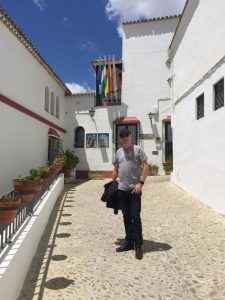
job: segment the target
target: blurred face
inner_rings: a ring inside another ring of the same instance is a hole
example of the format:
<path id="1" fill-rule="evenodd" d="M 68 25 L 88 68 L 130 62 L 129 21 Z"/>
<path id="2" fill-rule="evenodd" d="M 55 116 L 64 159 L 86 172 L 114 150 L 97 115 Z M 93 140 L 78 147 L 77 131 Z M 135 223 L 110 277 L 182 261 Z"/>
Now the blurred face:
<path id="1" fill-rule="evenodd" d="M 131 135 L 130 134 L 128 135 L 124 135 L 120 137 L 121 144 L 125 147 L 127 147 L 131 146 L 132 142 L 131 139 Z"/>

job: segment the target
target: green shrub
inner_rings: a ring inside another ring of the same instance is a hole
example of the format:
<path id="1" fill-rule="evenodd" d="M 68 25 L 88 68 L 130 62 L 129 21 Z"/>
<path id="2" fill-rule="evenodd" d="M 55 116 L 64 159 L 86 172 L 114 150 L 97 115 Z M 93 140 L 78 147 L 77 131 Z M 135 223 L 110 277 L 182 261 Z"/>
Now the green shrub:
<path id="1" fill-rule="evenodd" d="M 158 171 L 159 167 L 155 164 L 149 164 L 149 175 L 154 176 L 158 175 Z"/>
<path id="2" fill-rule="evenodd" d="M 71 168 L 75 168 L 79 162 L 79 158 L 76 156 L 75 155 L 73 150 L 68 149 L 67 151 L 66 149 L 65 155 L 67 156 L 67 160 L 65 165 L 64 166 L 65 169 Z"/>
<path id="3" fill-rule="evenodd" d="M 164 166 L 164 171 L 167 172 L 172 172 L 173 171 L 173 167 L 172 164 L 169 164 Z"/>

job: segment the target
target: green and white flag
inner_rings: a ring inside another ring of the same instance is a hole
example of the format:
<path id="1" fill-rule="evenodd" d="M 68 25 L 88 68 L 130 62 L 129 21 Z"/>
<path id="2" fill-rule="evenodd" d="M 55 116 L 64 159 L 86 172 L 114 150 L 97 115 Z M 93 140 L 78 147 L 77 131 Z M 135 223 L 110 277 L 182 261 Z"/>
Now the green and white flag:
<path id="1" fill-rule="evenodd" d="M 118 90 L 117 83 L 117 73 L 115 61 L 115 57 L 113 57 L 113 70 L 112 74 L 113 78 L 113 92 L 114 98 L 117 102 L 118 98 L 118 93 L 117 88 Z"/>
<path id="2" fill-rule="evenodd" d="M 100 96 L 101 100 L 107 99 L 106 98 L 106 90 L 107 74 L 106 65 L 105 60 L 102 67 L 101 87 Z"/>

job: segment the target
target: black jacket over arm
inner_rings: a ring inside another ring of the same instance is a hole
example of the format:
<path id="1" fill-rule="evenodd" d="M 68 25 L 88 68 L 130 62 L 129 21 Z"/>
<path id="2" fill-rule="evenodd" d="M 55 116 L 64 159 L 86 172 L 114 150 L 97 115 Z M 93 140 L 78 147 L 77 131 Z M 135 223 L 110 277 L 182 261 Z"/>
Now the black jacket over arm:
<path id="1" fill-rule="evenodd" d="M 118 214 L 118 210 L 120 209 L 119 203 L 118 192 L 118 182 L 116 181 L 112 181 L 104 185 L 104 189 L 105 189 L 103 194 L 101 198 L 101 201 L 106 202 L 106 207 L 114 209 L 114 214 Z"/>

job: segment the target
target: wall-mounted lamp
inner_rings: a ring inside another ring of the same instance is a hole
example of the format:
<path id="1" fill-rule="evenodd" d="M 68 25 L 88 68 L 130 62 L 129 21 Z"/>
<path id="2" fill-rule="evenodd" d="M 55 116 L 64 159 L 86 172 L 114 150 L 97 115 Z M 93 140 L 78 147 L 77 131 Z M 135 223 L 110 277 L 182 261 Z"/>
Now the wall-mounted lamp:
<path id="1" fill-rule="evenodd" d="M 148 113 L 148 115 L 151 122 L 153 118 L 153 116 L 154 114 L 152 112 Z"/>
<path id="2" fill-rule="evenodd" d="M 95 109 L 93 107 L 89 109 L 89 114 L 91 118 L 93 118 L 95 114 Z"/>

